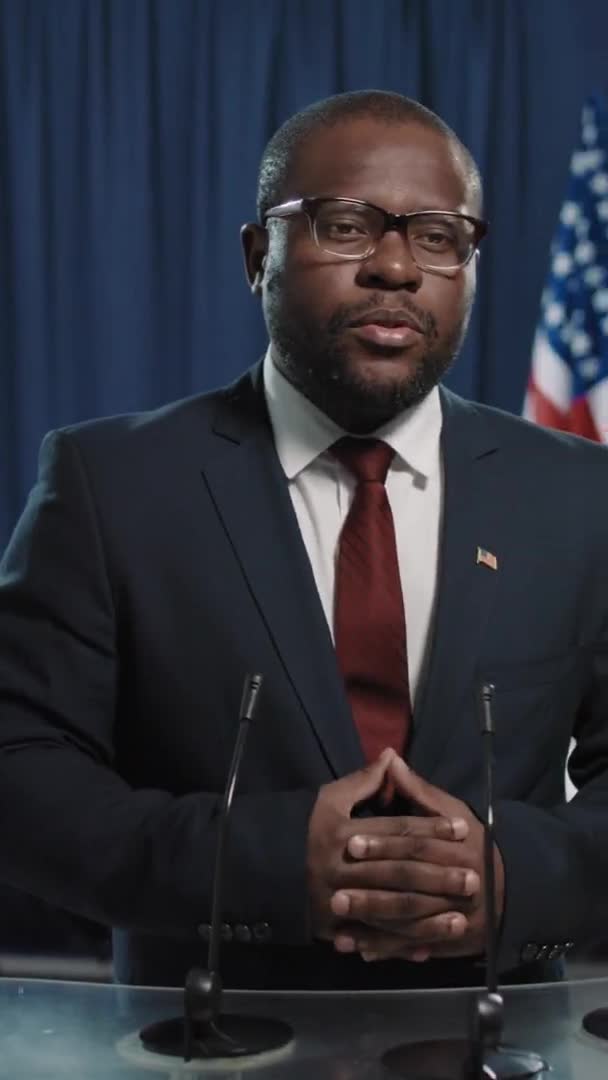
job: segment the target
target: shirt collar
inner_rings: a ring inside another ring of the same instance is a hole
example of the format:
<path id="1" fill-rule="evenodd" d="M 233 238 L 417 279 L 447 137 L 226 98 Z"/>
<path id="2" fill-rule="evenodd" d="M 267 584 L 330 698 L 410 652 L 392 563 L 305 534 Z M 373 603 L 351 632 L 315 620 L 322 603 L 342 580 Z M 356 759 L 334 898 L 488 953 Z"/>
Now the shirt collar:
<path id="1" fill-rule="evenodd" d="M 278 456 L 287 479 L 292 480 L 347 432 L 336 424 L 311 402 L 286 379 L 273 363 L 269 348 L 266 353 L 263 364 L 264 388 Z M 374 432 L 373 437 L 381 439 L 393 448 L 397 458 L 409 469 L 423 477 L 428 477 L 438 468 L 442 413 L 438 386 L 434 388 L 421 402 L 399 414 Z"/>

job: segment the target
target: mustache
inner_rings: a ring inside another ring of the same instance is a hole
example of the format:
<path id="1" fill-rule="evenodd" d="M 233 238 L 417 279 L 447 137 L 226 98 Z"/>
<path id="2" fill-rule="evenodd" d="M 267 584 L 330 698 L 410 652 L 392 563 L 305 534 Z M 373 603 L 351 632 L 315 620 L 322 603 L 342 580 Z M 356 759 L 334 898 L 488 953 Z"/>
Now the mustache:
<path id="1" fill-rule="evenodd" d="M 327 327 L 331 334 L 336 334 L 346 329 L 355 322 L 380 309 L 389 310 L 393 305 L 388 305 L 385 298 L 377 294 L 357 304 L 349 305 L 340 305 L 329 319 Z M 421 328 L 423 334 L 430 342 L 439 336 L 435 317 L 429 312 L 422 309 L 407 299 L 400 298 L 398 310 L 410 314 L 412 318 Z"/>

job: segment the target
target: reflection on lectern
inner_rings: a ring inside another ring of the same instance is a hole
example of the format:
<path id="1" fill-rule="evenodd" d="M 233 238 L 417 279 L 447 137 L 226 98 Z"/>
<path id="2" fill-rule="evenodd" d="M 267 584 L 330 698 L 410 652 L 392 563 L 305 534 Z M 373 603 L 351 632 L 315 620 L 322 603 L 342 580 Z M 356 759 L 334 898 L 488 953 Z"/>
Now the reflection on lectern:
<path id="1" fill-rule="evenodd" d="M 116 1051 L 119 1057 L 131 1065 L 165 1080 L 199 1080 L 212 1072 L 214 1076 L 219 1076 L 223 1073 L 232 1080 L 246 1080 L 247 1074 L 254 1068 L 269 1067 L 286 1060 L 292 1055 L 294 1041 L 280 1049 L 237 1059 L 231 1058 L 217 1058 L 212 1061 L 194 1058 L 187 1063 L 173 1055 L 161 1054 L 145 1049 L 142 1044 L 139 1031 L 135 1030 L 119 1040 L 116 1045 Z M 354 1073 L 336 1073 L 335 1080 L 352 1080 Z"/>

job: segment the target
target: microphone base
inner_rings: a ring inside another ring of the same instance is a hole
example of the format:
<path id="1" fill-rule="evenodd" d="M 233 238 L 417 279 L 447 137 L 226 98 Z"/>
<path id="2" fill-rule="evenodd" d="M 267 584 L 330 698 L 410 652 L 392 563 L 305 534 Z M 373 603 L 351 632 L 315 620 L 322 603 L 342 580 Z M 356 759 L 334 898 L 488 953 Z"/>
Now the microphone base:
<path id="1" fill-rule="evenodd" d="M 582 1022 L 582 1026 L 585 1031 L 597 1038 L 608 1040 L 608 1007 L 603 1007 L 584 1014 Z"/>
<path id="2" fill-rule="evenodd" d="M 533 1052 L 500 1044 L 493 1048 L 486 1048 L 483 1052 L 480 1065 L 474 1066 L 470 1042 L 466 1040 L 446 1039 L 399 1045 L 389 1050 L 382 1056 L 382 1064 L 394 1075 L 412 1080 L 481 1080 L 486 1077 L 490 1080 L 516 1080 L 537 1075 L 548 1068 L 547 1063 Z"/>
<path id="3" fill-rule="evenodd" d="M 253 1056 L 282 1048 L 293 1040 L 293 1030 L 288 1024 L 275 1019 L 237 1014 L 221 1014 L 216 1021 L 201 1022 L 196 1021 L 190 1025 L 184 1017 L 177 1017 L 148 1025 L 140 1031 L 140 1038 L 146 1050 L 174 1057 L 181 1057 L 187 1061 L 193 1058 L 212 1059 Z"/>

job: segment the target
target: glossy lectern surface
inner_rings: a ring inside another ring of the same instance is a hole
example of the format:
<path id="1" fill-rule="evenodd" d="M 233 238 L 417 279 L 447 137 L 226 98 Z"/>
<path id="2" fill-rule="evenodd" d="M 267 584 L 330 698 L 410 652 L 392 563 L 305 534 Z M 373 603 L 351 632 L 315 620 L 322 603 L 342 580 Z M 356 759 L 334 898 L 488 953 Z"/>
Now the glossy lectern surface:
<path id="1" fill-rule="evenodd" d="M 0 979 L 0 1077 L 15 1080 L 131 1080 L 141 1077 L 192 1080 L 198 1076 L 218 1080 L 389 1080 L 390 1074 L 381 1063 L 382 1054 L 395 1044 L 438 1037 L 451 1038 L 465 1034 L 471 990 L 352 993 L 225 993 L 225 1010 L 263 1014 L 287 1020 L 296 1031 L 293 1044 L 269 1057 L 211 1064 L 163 1058 L 145 1051 L 140 1042 L 138 1030 L 153 1021 L 181 1014 L 182 992 L 171 990 L 35 980 Z M 551 1064 L 550 1080 L 604 1080 L 608 1075 L 608 1047 L 580 1031 L 583 1013 L 608 1003 L 608 977 L 505 989 L 505 1040 L 537 1051 Z"/>

